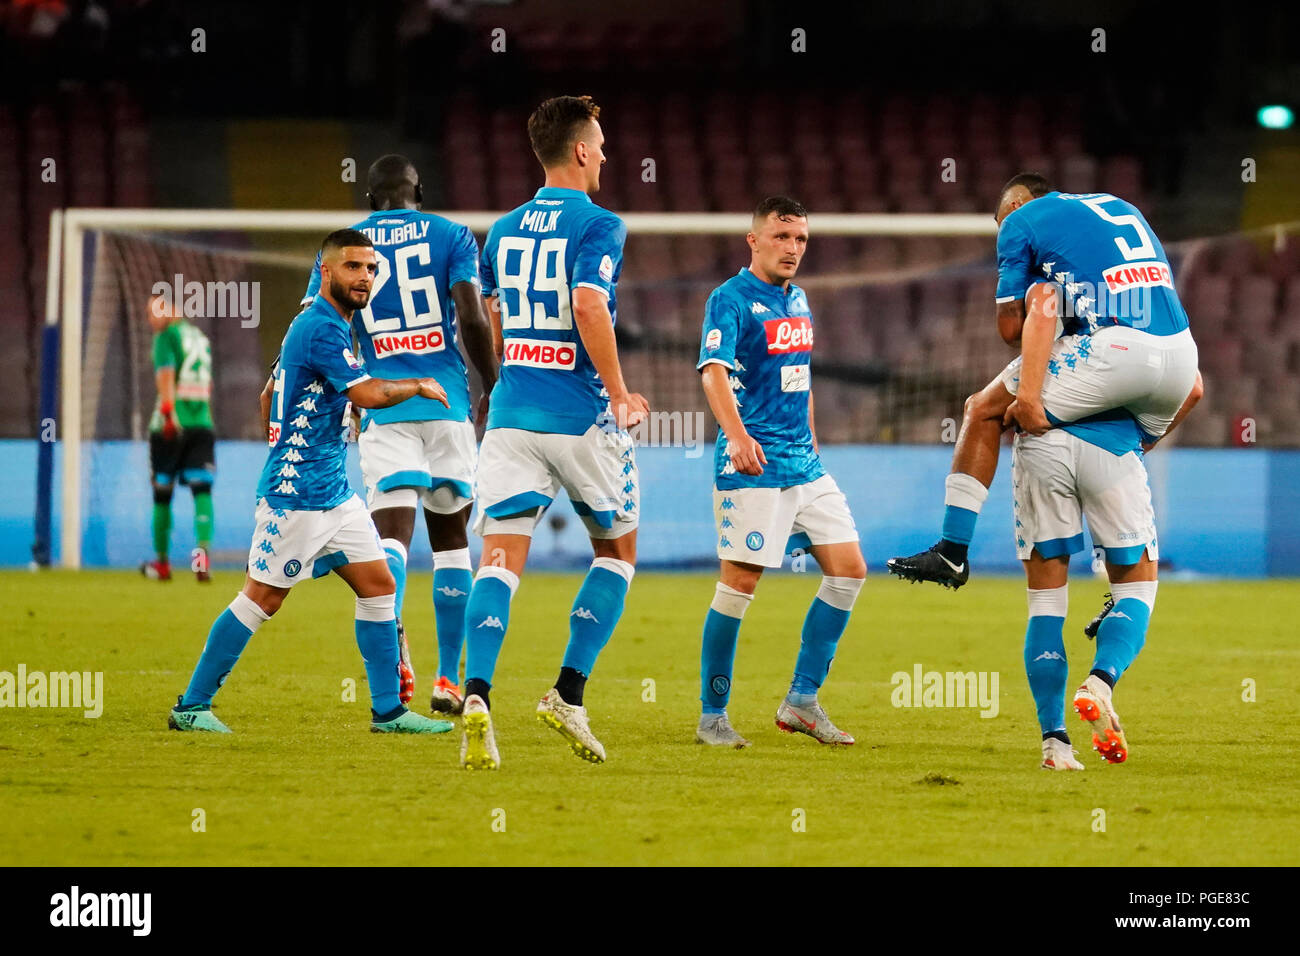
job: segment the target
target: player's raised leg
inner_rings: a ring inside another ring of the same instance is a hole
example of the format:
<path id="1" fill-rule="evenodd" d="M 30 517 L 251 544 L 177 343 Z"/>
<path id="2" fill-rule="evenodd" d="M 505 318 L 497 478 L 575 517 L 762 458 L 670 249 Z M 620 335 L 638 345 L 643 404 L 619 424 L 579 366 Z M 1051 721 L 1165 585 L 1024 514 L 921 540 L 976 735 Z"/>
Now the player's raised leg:
<path id="1" fill-rule="evenodd" d="M 776 724 L 783 731 L 804 733 L 825 744 L 852 745 L 854 738 L 834 725 L 818 700 L 818 691 L 826 679 L 840 639 L 846 628 L 855 602 L 864 582 L 867 569 L 857 539 L 829 544 L 813 544 L 810 549 L 822 570 L 823 578 L 804 621 L 799 651 L 790 688 L 777 713 Z M 834 494 L 842 503 L 843 497 L 836 488 Z"/>
<path id="2" fill-rule="evenodd" d="M 204 731 L 230 733 L 230 729 L 211 712 L 212 700 L 235 666 L 252 635 L 277 611 L 289 591 L 289 587 L 276 587 L 256 580 L 250 576 L 232 602 L 215 620 L 209 632 L 204 648 L 186 689 L 169 715 L 168 727 L 181 731 Z"/>
<path id="3" fill-rule="evenodd" d="M 887 562 L 888 571 L 905 580 L 934 582 L 956 590 L 968 581 L 970 573 L 967 551 L 973 537 L 977 520 L 996 472 L 1004 416 L 1013 399 L 1000 376 L 979 392 L 968 397 L 963 407 L 963 419 L 955 447 L 952 469 L 945 482 L 944 513 L 941 536 L 938 542 L 925 551 L 910 556 L 890 558 Z"/>

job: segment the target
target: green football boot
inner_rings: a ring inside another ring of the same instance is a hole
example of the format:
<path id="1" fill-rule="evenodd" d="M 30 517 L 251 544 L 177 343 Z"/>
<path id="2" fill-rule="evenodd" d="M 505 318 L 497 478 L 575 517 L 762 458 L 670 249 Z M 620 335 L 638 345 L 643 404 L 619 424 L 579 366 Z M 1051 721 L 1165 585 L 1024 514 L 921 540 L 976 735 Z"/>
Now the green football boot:
<path id="1" fill-rule="evenodd" d="M 177 704 L 170 712 L 168 720 L 168 728 L 179 731 L 202 731 L 228 734 L 233 732 L 212 713 L 210 705 L 196 705 L 184 708 L 181 703 L 182 697 L 178 696 Z"/>
<path id="2" fill-rule="evenodd" d="M 440 734 L 449 732 L 455 727 L 452 723 L 427 717 L 409 710 L 405 710 L 397 717 L 388 721 L 378 721 L 372 720 L 370 731 L 377 733 Z"/>

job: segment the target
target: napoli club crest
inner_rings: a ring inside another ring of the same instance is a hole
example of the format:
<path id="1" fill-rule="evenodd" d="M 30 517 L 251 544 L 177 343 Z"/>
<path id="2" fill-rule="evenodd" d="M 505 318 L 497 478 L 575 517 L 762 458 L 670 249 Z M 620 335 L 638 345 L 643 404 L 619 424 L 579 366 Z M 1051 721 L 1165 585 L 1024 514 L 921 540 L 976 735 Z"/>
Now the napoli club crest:
<path id="1" fill-rule="evenodd" d="M 300 561 L 296 559 L 291 559 L 284 565 L 284 574 L 289 577 L 295 577 L 302 571 L 302 565 Z"/>
<path id="2" fill-rule="evenodd" d="M 749 533 L 746 538 L 746 545 L 752 551 L 758 551 L 762 549 L 764 542 L 764 536 L 760 533 L 755 531 Z"/>

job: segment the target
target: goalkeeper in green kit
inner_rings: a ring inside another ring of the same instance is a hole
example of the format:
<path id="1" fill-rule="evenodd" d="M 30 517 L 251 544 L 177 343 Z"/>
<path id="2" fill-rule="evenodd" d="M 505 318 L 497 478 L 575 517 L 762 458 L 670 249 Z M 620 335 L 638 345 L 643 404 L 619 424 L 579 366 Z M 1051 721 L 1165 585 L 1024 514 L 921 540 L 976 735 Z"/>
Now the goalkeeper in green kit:
<path id="1" fill-rule="evenodd" d="M 209 581 L 208 556 L 213 530 L 212 486 L 214 474 L 214 434 L 210 404 L 212 369 L 210 342 L 203 332 L 176 313 L 164 296 L 152 295 L 148 303 L 148 319 L 154 333 L 152 353 L 158 397 L 149 424 L 153 497 L 152 536 L 156 558 L 141 565 L 141 572 L 151 580 L 170 581 L 171 500 L 176 482 L 187 484 L 194 497 L 194 519 L 197 548 L 193 551 L 191 565 L 199 582 Z"/>

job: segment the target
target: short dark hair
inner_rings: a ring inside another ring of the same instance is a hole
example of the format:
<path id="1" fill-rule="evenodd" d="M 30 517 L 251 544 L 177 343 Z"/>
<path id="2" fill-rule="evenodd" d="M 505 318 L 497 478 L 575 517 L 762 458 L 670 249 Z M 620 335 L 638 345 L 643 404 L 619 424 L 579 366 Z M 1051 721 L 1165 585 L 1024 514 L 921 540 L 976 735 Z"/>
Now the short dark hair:
<path id="1" fill-rule="evenodd" d="M 792 218 L 807 218 L 808 214 L 806 209 L 801 203 L 794 199 L 786 196 L 772 196 L 761 200 L 755 208 L 753 216 L 754 220 L 761 220 L 774 213 L 781 219 Z"/>
<path id="2" fill-rule="evenodd" d="M 387 154 L 374 161 L 369 168 L 367 176 L 367 191 L 375 200 L 394 202 L 413 200 L 419 183 L 418 171 L 407 157 L 399 154 Z"/>
<path id="3" fill-rule="evenodd" d="M 373 243 L 363 232 L 350 228 L 336 230 L 327 235 L 323 241 L 321 248 L 321 255 L 323 259 L 328 252 L 346 247 L 373 247 Z"/>
<path id="4" fill-rule="evenodd" d="M 540 163 L 545 167 L 559 165 L 567 159 L 569 151 L 582 127 L 600 116 L 600 108 L 589 95 L 577 96 L 560 96 L 548 99 L 539 105 L 529 118 L 527 126 L 531 146 Z"/>
<path id="5" fill-rule="evenodd" d="M 999 193 L 999 201 L 1012 189 L 1017 186 L 1023 186 L 1028 190 L 1033 198 L 1039 198 L 1054 190 L 1047 178 L 1037 172 L 1021 172 L 1010 178 Z"/>

